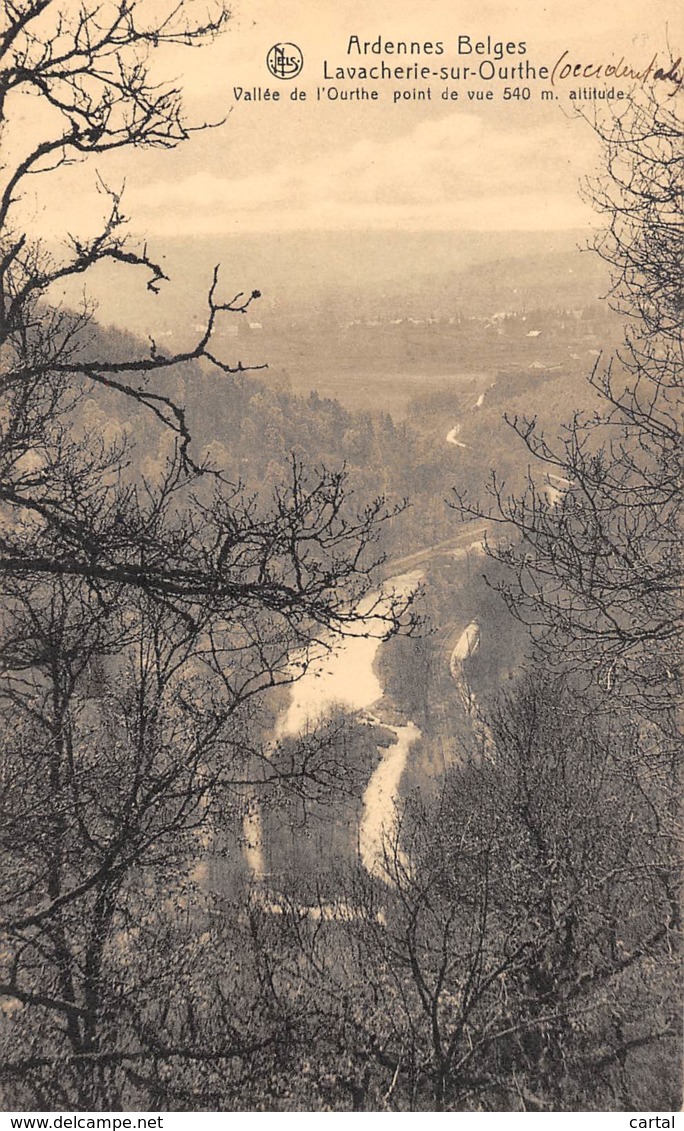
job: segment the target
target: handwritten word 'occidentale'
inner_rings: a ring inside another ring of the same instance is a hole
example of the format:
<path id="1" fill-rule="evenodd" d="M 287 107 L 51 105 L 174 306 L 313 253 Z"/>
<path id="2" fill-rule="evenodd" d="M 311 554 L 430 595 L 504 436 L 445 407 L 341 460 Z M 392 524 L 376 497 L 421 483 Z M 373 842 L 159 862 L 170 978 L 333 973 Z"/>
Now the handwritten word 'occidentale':
<path id="1" fill-rule="evenodd" d="M 644 69 L 637 69 L 626 63 L 623 56 L 617 63 L 572 62 L 569 58 L 570 53 L 566 49 L 558 59 L 552 71 L 551 80 L 553 85 L 562 80 L 582 78 L 626 79 L 644 84 L 650 79 L 674 83 L 670 96 L 681 89 L 684 84 L 684 72 L 682 68 L 682 56 L 670 62 L 666 68 L 658 65 L 658 57 L 656 53 Z"/>

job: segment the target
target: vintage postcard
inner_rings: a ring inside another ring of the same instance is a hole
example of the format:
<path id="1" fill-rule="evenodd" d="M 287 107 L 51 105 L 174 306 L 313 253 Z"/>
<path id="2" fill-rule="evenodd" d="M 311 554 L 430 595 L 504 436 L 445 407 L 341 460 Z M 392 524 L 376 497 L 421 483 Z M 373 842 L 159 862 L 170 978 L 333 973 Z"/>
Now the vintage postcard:
<path id="1" fill-rule="evenodd" d="M 0 885 L 0 1096 L 5 1113 L 48 1113 L 47 1127 L 97 1127 L 96 1113 L 147 1113 L 122 1126 L 172 1127 L 219 1113 L 455 1112 L 505 1121 L 512 1113 L 637 1112 L 630 1126 L 671 1128 L 681 1103 L 680 844 L 678 837 L 680 588 L 684 23 L 679 4 L 431 0 L 421 6 L 402 0 L 5 0 L 0 19 L 0 661 L 2 863 Z"/>

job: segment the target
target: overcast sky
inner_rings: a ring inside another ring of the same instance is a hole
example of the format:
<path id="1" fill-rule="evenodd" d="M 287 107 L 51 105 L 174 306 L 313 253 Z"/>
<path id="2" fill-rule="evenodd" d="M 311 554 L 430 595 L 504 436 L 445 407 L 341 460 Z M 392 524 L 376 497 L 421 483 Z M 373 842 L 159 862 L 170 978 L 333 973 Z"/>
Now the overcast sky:
<path id="1" fill-rule="evenodd" d="M 158 74 L 181 81 L 185 89 L 188 114 L 195 121 L 228 117 L 225 124 L 170 152 L 134 152 L 99 162 L 104 175 L 113 182 L 127 177 L 126 202 L 136 230 L 154 235 L 231 234 L 310 230 L 369 230 L 557 229 L 582 227 L 590 218 L 577 193 L 578 179 L 596 166 L 593 133 L 569 113 L 566 96 L 557 103 L 540 102 L 538 94 L 548 83 L 531 84 L 531 102 L 466 102 L 463 87 L 458 104 L 441 101 L 441 83 L 382 83 L 384 91 L 430 84 L 434 98 L 394 106 L 385 96 L 377 103 L 315 103 L 315 87 L 326 84 L 321 65 L 360 65 L 380 60 L 346 55 L 348 37 L 444 41 L 445 53 L 441 58 L 386 58 L 388 63 L 468 64 L 453 49 L 459 35 L 527 43 L 527 52 L 508 61 L 552 66 L 563 50 L 575 61 L 616 63 L 622 55 L 634 67 L 644 66 L 657 50 L 665 60 L 666 39 L 681 39 L 678 5 L 667 0 L 618 0 L 605 4 L 584 0 L 571 3 L 499 0 L 422 0 L 236 0 L 230 31 L 205 50 L 166 49 L 158 53 Z M 89 225 L 103 206 L 93 190 L 93 171 L 81 166 L 51 179 L 48 200 L 45 181 L 27 203 L 37 230 L 58 235 L 58 225 Z M 264 62 L 268 48 L 277 41 L 295 41 L 304 52 L 305 68 L 297 82 L 281 82 L 269 76 Z M 280 104 L 234 102 L 233 87 L 269 86 L 282 92 Z M 308 102 L 293 104 L 288 97 L 294 84 L 308 91 Z M 475 83 L 476 87 L 501 91 L 503 84 Z M 28 100 L 23 114 L 34 112 Z"/>

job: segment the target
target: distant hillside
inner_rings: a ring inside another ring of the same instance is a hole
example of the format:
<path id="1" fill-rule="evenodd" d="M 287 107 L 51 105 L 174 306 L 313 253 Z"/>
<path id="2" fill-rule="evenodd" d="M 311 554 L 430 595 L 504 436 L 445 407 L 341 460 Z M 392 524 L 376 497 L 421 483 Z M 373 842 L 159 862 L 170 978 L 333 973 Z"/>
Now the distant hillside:
<path id="1" fill-rule="evenodd" d="M 527 311 L 536 308 L 581 308 L 603 297 L 608 289 L 608 276 L 606 266 L 596 254 L 576 250 L 548 252 L 519 256 L 499 257 L 452 272 L 445 276 L 425 280 L 429 288 L 432 283 L 442 303 L 456 304 L 467 313 L 484 314 L 502 311 L 510 312 Z"/>
<path id="2" fill-rule="evenodd" d="M 142 276 L 138 288 L 122 291 L 115 268 L 100 272 L 100 320 L 144 335 L 174 331 L 190 336 L 194 325 L 204 317 L 207 291 L 214 264 L 221 263 L 222 295 L 259 290 L 263 296 L 254 309 L 254 317 L 260 320 L 271 315 L 333 320 L 390 316 L 442 316 L 459 310 L 466 314 L 523 308 L 527 305 L 573 306 L 601 293 L 606 288 L 598 260 L 577 250 L 586 245 L 587 233 L 570 231 L 559 233 L 537 232 L 400 232 L 308 233 L 209 239 L 179 238 L 149 245 L 150 255 L 158 255 L 169 278 L 158 296 L 146 294 Z"/>

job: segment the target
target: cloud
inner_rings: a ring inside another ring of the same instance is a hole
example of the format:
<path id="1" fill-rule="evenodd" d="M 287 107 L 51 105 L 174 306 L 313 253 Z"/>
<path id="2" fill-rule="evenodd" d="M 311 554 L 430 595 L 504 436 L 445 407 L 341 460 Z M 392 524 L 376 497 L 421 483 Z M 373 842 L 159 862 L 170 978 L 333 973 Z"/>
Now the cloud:
<path id="1" fill-rule="evenodd" d="M 304 161 L 283 161 L 271 170 L 239 177 L 205 171 L 193 173 L 175 182 L 160 181 L 134 189 L 128 200 L 138 227 L 168 235 L 182 223 L 185 233 L 318 229 L 371 228 L 438 229 L 486 227 L 574 227 L 588 216 L 577 200 L 577 180 L 586 167 L 580 159 L 576 133 L 564 132 L 565 125 L 580 129 L 580 123 L 565 123 L 559 114 L 552 123 L 522 132 L 503 129 L 478 116 L 460 111 L 422 120 L 408 131 L 380 141 L 366 136 L 343 147 L 331 148 Z"/>

